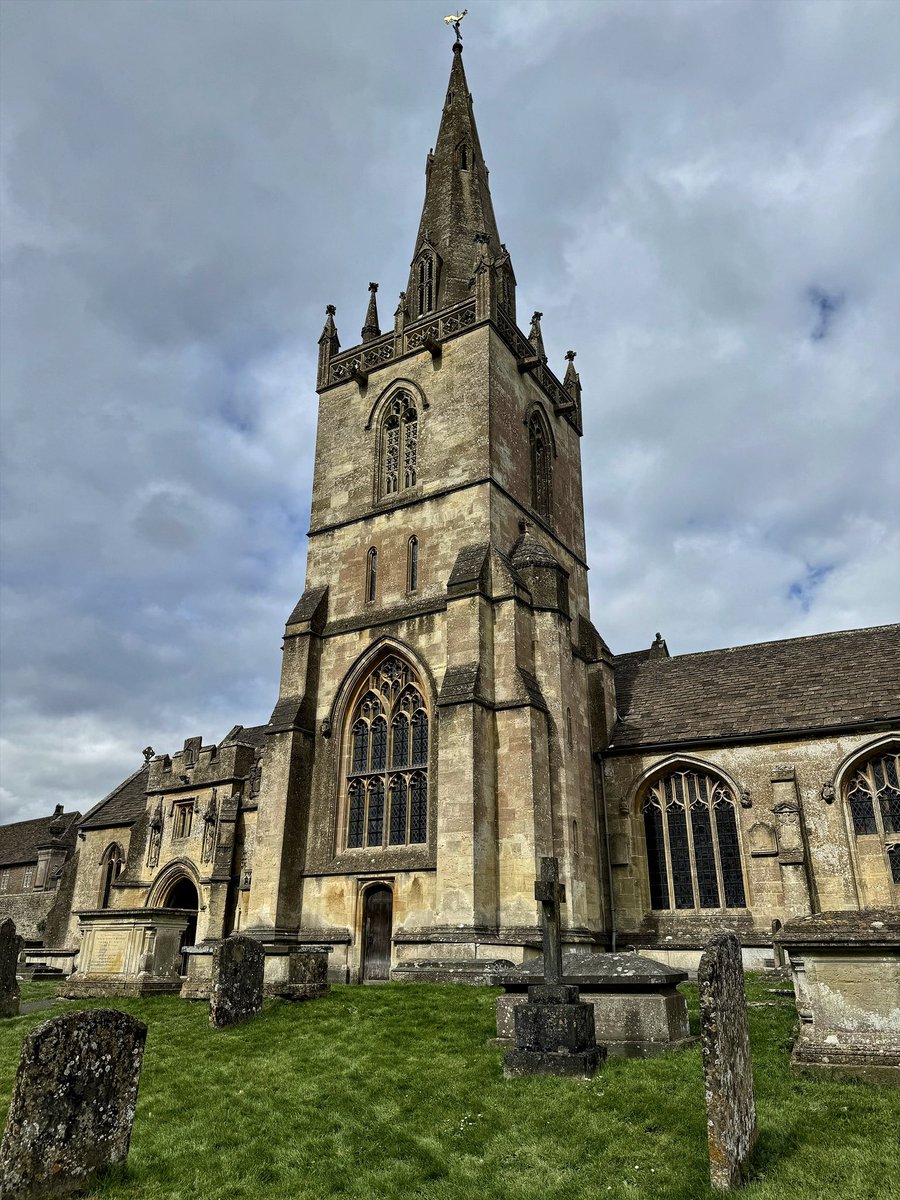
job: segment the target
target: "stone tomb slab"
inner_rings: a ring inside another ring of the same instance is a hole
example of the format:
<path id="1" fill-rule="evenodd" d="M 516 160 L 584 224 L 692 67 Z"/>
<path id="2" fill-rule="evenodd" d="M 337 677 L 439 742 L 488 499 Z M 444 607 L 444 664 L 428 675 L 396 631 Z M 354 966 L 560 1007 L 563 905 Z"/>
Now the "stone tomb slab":
<path id="1" fill-rule="evenodd" d="M 276 978 L 265 983 L 265 994 L 288 1000 L 299 1001 L 321 998 L 329 992 L 328 973 L 329 950 L 320 947 L 297 945 L 288 948 L 287 954 L 282 956 L 283 965 Z"/>
<path id="2" fill-rule="evenodd" d="M 800 1025 L 792 1056 L 792 1066 L 806 1072 L 827 1075 L 858 1075 L 872 1082 L 900 1085 L 900 913 L 895 908 L 826 912 L 788 922 L 776 935 L 776 945 L 784 949 L 789 958 Z"/>
<path id="3" fill-rule="evenodd" d="M 578 987 L 580 1000 L 593 1005 L 597 1041 L 606 1046 L 609 1056 L 649 1057 L 693 1044 L 697 1039 L 690 1034 L 687 1005 L 676 985 L 687 980 L 686 972 L 633 953 L 595 953 L 575 951 L 563 955 L 563 983 Z M 511 1044 L 514 1037 L 514 1012 L 525 1001 L 527 986 L 543 981 L 543 960 L 533 959 L 517 968 L 501 973 L 497 981 L 506 991 L 496 1001 L 497 1045 Z"/>
<path id="4" fill-rule="evenodd" d="M 257 940 L 236 933 L 218 943 L 213 951 L 209 1022 L 212 1027 L 221 1028 L 240 1023 L 258 1015 L 262 1008 L 264 988 L 265 954 L 263 947 Z"/>
<path id="5" fill-rule="evenodd" d="M 16 974 L 18 958 L 23 942 L 22 938 L 17 934 L 15 925 L 11 918 L 6 918 L 0 924 L 0 1017 L 14 1017 L 19 1015 L 20 1007 L 20 990 Z"/>
<path id="6" fill-rule="evenodd" d="M 741 949 L 737 936 L 729 933 L 720 935 L 709 944 L 701 959 L 698 974 L 704 1078 L 711 1182 L 714 1189 L 724 1191 L 744 1184 L 748 1173 L 750 1158 L 757 1135 L 755 1103 Z"/>
<path id="7" fill-rule="evenodd" d="M 11 1200 L 32 1200 L 69 1195 L 87 1189 L 100 1172 L 127 1159 L 138 1092 L 147 1026 L 126 1014 L 108 1009 L 94 1009 L 59 1016 L 36 1027 L 25 1038 L 0 1153 L 0 1195 Z"/>

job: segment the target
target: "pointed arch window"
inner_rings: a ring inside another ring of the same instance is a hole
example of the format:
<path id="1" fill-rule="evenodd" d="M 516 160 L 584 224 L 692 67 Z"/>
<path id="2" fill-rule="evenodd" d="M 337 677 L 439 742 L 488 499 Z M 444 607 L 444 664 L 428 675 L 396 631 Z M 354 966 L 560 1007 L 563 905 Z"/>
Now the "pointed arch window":
<path id="1" fill-rule="evenodd" d="M 531 467 L 531 500 L 534 511 L 546 521 L 550 521 L 552 486 L 551 459 L 552 450 L 549 432 L 539 412 L 535 409 L 528 421 L 528 431 Z"/>
<path id="2" fill-rule="evenodd" d="M 419 257 L 416 263 L 415 277 L 416 287 L 416 316 L 423 316 L 431 312 L 435 306 L 435 260 L 433 252 L 425 249 Z"/>
<path id="3" fill-rule="evenodd" d="M 428 787 L 429 715 L 421 682 L 411 666 L 396 655 L 389 655 L 368 675 L 359 698 L 348 716 L 345 757 L 347 762 L 345 844 L 348 849 L 424 844 L 428 835 Z"/>
<path id="4" fill-rule="evenodd" d="M 715 777 L 700 770 L 673 771 L 649 786 L 642 806 L 651 907 L 658 910 L 679 909 L 744 908 L 746 901 L 734 796 L 729 788 Z"/>
<path id="5" fill-rule="evenodd" d="M 411 593 L 417 591 L 418 587 L 418 540 L 416 536 L 412 536 L 409 540 L 408 545 L 407 574 L 407 591 Z"/>
<path id="6" fill-rule="evenodd" d="M 468 143 L 462 142 L 457 149 L 458 164 L 461 171 L 469 171 L 470 153 Z"/>
<path id="7" fill-rule="evenodd" d="M 380 494 L 383 498 L 415 486 L 418 478 L 417 465 L 418 411 L 413 397 L 406 391 L 398 391 L 387 406 L 383 419 L 381 438 L 381 469 Z"/>
<path id="8" fill-rule="evenodd" d="M 900 750 L 894 750 L 872 758 L 853 772 L 846 785 L 846 798 L 855 836 L 859 839 L 871 838 L 877 852 L 877 838 L 883 844 L 889 878 L 892 884 L 900 886 Z"/>
<path id="9" fill-rule="evenodd" d="M 124 855 L 121 847 L 116 843 L 112 843 L 104 852 L 101 859 L 100 886 L 98 900 L 98 907 L 104 909 L 109 907 L 112 886 L 119 877 L 124 867 Z"/>
<path id="10" fill-rule="evenodd" d="M 370 603 L 375 601 L 377 593 L 377 571 L 378 553 L 376 547 L 371 547 L 368 552 L 367 557 L 366 586 L 366 601 Z"/>

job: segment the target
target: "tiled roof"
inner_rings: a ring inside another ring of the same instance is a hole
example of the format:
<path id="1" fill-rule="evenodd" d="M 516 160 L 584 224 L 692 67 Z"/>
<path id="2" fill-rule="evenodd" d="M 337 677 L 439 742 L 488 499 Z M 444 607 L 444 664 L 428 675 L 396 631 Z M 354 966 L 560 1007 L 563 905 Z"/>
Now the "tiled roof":
<path id="1" fill-rule="evenodd" d="M 613 748 L 745 736 L 789 731 L 900 721 L 900 625 L 889 625 L 757 644 L 672 657 L 652 656 L 646 651 L 617 656 L 614 661 L 618 720 L 613 733 Z"/>
<path id="2" fill-rule="evenodd" d="M 81 828 L 106 828 L 132 825 L 144 811 L 146 798 L 145 794 L 149 769 L 148 765 L 144 764 L 89 811 L 81 822 Z"/>
<path id="3" fill-rule="evenodd" d="M 14 823 L 0 827 L 0 867 L 38 861 L 38 848 L 52 843 L 72 848 L 75 844 L 80 812 L 54 814 L 47 817 Z M 61 823 L 62 828 L 51 831 L 50 827 Z"/>
<path id="4" fill-rule="evenodd" d="M 252 727 L 237 727 L 219 745 L 238 743 L 251 745 L 261 750 L 265 745 L 269 724 Z"/>

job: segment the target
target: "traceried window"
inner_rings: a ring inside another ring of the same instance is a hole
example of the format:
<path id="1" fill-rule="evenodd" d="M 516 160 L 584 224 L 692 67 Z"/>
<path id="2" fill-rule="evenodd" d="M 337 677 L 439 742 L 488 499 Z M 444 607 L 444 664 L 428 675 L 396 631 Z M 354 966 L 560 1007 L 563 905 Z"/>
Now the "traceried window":
<path id="1" fill-rule="evenodd" d="M 412 668 L 394 654 L 384 659 L 368 676 L 362 694 L 350 712 L 346 745 L 346 845 L 348 849 L 424 844 L 427 840 L 429 717 L 422 687 Z"/>
<path id="2" fill-rule="evenodd" d="M 435 267 L 434 254 L 426 249 L 420 256 L 417 262 L 415 275 L 416 285 L 416 316 L 423 316 L 429 313 L 434 309 L 435 293 Z"/>
<path id="3" fill-rule="evenodd" d="M 417 452 L 418 412 L 412 396 L 407 391 L 399 391 L 392 399 L 383 418 L 381 445 L 381 469 L 380 496 L 390 496 L 412 487 L 417 483 Z"/>
<path id="4" fill-rule="evenodd" d="M 856 837 L 878 837 L 883 842 L 891 879 L 894 884 L 900 884 L 900 751 L 893 751 L 874 758 L 857 769 L 848 780 L 846 797 Z"/>
<path id="5" fill-rule="evenodd" d="M 651 903 L 652 909 L 673 909 L 744 908 L 746 904 L 734 798 L 729 788 L 718 779 L 701 771 L 674 771 L 649 786 L 643 808 Z"/>
<path id="6" fill-rule="evenodd" d="M 104 908 L 109 907 L 112 886 L 122 872 L 124 865 L 124 856 L 121 847 L 114 842 L 105 850 L 101 860 L 100 887 L 100 893 L 98 899 L 98 908 Z"/>
<path id="7" fill-rule="evenodd" d="M 173 830 L 172 835 L 173 839 L 183 839 L 190 836 L 192 828 L 192 821 L 195 804 L 194 800 L 176 803 L 173 807 Z"/>
<path id="8" fill-rule="evenodd" d="M 548 432 L 538 412 L 534 411 L 528 421 L 528 430 L 531 465 L 531 500 L 533 509 L 545 520 L 549 522 L 551 510 L 551 446 Z"/>

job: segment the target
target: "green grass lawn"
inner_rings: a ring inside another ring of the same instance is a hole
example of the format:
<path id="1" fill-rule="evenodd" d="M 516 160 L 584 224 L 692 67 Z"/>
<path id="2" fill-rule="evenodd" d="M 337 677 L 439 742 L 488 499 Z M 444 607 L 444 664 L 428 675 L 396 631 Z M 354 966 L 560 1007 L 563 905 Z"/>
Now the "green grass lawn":
<path id="1" fill-rule="evenodd" d="M 207 1005 L 163 998 L 115 1004 L 147 1022 L 149 1029 L 128 1173 L 107 1178 L 92 1195 L 140 1200 L 208 1200 L 423 1197 L 433 1200 L 631 1200 L 694 1200 L 715 1195 L 709 1187 L 701 1065 L 699 1047 L 651 1060 L 611 1060 L 590 1082 L 549 1079 L 503 1081 L 500 1051 L 485 1044 L 494 1031 L 494 990 L 460 986 L 388 985 L 334 988 L 328 998 L 312 1003 L 267 1002 L 261 1018 L 224 1032 L 207 1027 Z M 785 985 L 748 977 L 748 998 L 770 1003 L 750 1010 L 760 1136 L 746 1200 L 878 1200 L 900 1196 L 900 1089 L 806 1079 L 789 1072 L 788 1060 L 795 1019 L 793 1001 L 771 990 Z M 22 1040 L 29 1028 L 55 1014 L 87 1005 L 62 1001 L 53 1008 L 0 1024 L 0 1105 L 7 1106 Z M 23 986 L 23 999 L 47 995 L 48 984 Z M 696 990 L 687 989 L 696 1032 Z"/>

